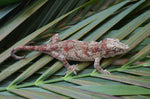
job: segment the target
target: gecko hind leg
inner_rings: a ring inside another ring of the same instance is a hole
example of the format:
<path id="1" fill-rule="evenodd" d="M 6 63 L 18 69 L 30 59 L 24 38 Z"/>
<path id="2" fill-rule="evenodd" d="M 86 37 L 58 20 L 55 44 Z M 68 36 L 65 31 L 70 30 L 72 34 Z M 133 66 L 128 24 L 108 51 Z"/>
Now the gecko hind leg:
<path id="1" fill-rule="evenodd" d="M 103 74 L 110 74 L 110 72 L 106 70 L 104 70 L 100 67 L 99 63 L 100 65 L 100 60 L 102 60 L 98 57 L 96 58 L 95 59 L 94 64 L 94 68 L 98 70 L 97 71 Z"/>
<path id="2" fill-rule="evenodd" d="M 54 35 L 46 42 L 47 44 L 51 42 L 53 43 L 58 42 L 59 36 L 60 35 L 56 34 Z"/>
<path id="3" fill-rule="evenodd" d="M 48 54 L 53 57 L 57 59 L 62 62 L 65 67 L 66 69 L 67 67 L 67 72 L 64 73 L 66 74 L 71 71 L 73 71 L 75 75 L 77 74 L 76 69 L 77 71 L 80 70 L 76 67 L 79 65 L 75 64 L 77 65 L 70 65 L 62 54 L 60 54 L 54 51 L 50 52 L 43 52 L 47 54 Z"/>

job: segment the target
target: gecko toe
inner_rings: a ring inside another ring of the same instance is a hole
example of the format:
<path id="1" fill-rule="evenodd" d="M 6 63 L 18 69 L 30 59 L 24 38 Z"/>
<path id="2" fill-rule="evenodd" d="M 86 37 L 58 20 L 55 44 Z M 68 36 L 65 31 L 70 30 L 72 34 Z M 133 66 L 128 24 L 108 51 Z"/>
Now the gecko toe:
<path id="1" fill-rule="evenodd" d="M 76 76 L 77 74 L 77 72 L 75 71 L 73 71 Z"/>
<path id="2" fill-rule="evenodd" d="M 105 70 L 103 70 L 103 74 L 107 74 L 110 75 L 111 73 L 109 71 Z"/>
<path id="3" fill-rule="evenodd" d="M 74 65 L 72 65 L 67 68 L 67 72 L 64 73 L 67 74 L 69 72 L 73 71 L 74 74 L 77 75 L 77 72 L 75 72 L 80 70 L 77 68 L 78 64 Z"/>

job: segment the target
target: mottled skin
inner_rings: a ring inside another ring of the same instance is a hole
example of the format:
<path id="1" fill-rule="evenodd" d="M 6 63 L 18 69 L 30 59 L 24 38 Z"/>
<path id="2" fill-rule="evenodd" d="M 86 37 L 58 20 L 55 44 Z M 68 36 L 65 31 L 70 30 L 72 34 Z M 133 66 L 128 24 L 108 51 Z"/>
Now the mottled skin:
<path id="1" fill-rule="evenodd" d="M 94 61 L 94 69 L 95 67 L 98 71 L 99 72 L 105 74 L 110 74 L 107 70 L 103 70 L 100 66 L 100 60 L 103 58 L 112 57 L 121 54 L 125 53 L 129 48 L 128 45 L 126 45 L 118 41 L 120 40 L 116 39 L 107 38 L 102 41 L 98 42 L 92 41 L 88 43 L 82 41 L 74 40 L 67 40 L 59 42 L 58 40 L 59 36 L 60 35 L 56 34 L 48 41 L 50 42 L 51 40 L 51 43 L 45 45 L 37 46 L 20 46 L 12 49 L 11 54 L 11 56 L 17 59 L 21 59 L 25 58 L 24 56 L 20 57 L 21 56 L 16 56 L 14 53 L 17 51 L 23 50 L 34 51 L 39 51 L 48 54 L 53 57 L 61 61 L 63 64 L 67 69 L 67 74 L 69 71 L 73 71 L 75 75 L 76 74 L 76 70 L 78 70 L 77 65 L 70 65 L 67 61 L 67 60 L 80 61 Z"/>

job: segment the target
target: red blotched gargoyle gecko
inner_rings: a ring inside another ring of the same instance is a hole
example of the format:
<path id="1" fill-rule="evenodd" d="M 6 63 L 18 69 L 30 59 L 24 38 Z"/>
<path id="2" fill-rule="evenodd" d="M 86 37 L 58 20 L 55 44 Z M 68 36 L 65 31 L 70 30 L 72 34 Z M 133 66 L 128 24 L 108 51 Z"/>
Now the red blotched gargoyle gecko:
<path id="1" fill-rule="evenodd" d="M 77 65 L 70 65 L 67 61 L 67 60 L 80 61 L 94 61 L 94 68 L 96 68 L 98 72 L 105 74 L 109 74 L 111 73 L 106 70 L 103 70 L 100 66 L 100 60 L 103 58 L 113 57 L 114 56 L 125 53 L 129 49 L 128 45 L 126 45 L 122 43 L 117 39 L 107 38 L 99 42 L 92 41 L 88 43 L 82 41 L 76 40 L 70 40 L 58 41 L 60 35 L 56 34 L 48 41 L 51 41 L 51 43 L 39 46 L 19 46 L 11 50 L 11 56 L 17 59 L 22 59 L 26 57 L 22 56 L 17 56 L 15 55 L 16 51 L 24 50 L 31 51 L 40 51 L 40 52 L 48 54 L 53 57 L 57 59 L 62 62 L 65 67 L 67 68 L 67 72 L 65 74 L 71 71 L 73 71 L 75 75 L 76 73 L 77 75 L 76 70 L 80 70 L 77 67 Z"/>

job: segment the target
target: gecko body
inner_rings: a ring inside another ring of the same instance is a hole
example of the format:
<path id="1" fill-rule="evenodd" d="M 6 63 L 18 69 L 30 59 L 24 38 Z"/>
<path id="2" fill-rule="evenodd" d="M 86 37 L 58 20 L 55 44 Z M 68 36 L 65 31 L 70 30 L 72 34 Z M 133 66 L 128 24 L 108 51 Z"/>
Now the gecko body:
<path id="1" fill-rule="evenodd" d="M 16 56 L 15 54 L 16 52 L 21 50 L 34 51 L 40 51 L 40 52 L 48 54 L 53 57 L 61 61 L 63 64 L 67 69 L 67 73 L 71 71 L 73 71 L 75 75 L 76 74 L 76 70 L 78 70 L 77 65 L 70 65 L 67 60 L 80 61 L 94 61 L 94 66 L 98 71 L 98 72 L 106 74 L 110 74 L 107 70 L 103 70 L 100 66 L 100 60 L 103 58 L 113 57 L 114 56 L 125 53 L 129 48 L 128 45 L 126 45 L 122 43 L 117 39 L 107 38 L 99 42 L 92 41 L 90 42 L 89 43 L 77 40 L 72 40 L 58 41 L 60 35 L 56 34 L 48 41 L 51 41 L 51 43 L 39 46 L 19 46 L 15 48 L 13 48 L 11 52 L 11 56 L 17 59 L 22 59 L 26 57 L 22 56 Z"/>

